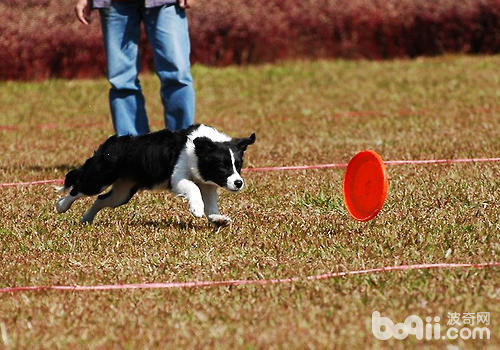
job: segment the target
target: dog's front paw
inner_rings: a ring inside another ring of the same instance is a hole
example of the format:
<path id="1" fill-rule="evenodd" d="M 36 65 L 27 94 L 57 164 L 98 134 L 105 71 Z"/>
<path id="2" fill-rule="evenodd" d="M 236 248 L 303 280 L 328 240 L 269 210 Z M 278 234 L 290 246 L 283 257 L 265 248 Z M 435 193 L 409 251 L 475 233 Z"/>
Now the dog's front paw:
<path id="1" fill-rule="evenodd" d="M 217 226 L 229 226 L 232 222 L 232 221 L 228 216 L 217 214 L 211 214 L 213 215 L 209 215 L 208 218 L 210 222 Z"/>
<path id="2" fill-rule="evenodd" d="M 203 203 L 190 203 L 189 209 L 193 216 L 200 218 L 204 215 L 204 207 Z"/>
<path id="3" fill-rule="evenodd" d="M 92 217 L 88 215 L 84 215 L 80 220 L 80 223 L 86 225 L 91 225 L 93 223 L 94 217 Z"/>

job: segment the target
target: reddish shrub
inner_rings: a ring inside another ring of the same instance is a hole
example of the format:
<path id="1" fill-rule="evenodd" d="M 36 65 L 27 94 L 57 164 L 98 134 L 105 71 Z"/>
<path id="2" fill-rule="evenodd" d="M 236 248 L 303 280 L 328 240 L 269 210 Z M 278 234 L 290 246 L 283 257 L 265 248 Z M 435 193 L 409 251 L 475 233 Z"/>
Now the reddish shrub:
<path id="1" fill-rule="evenodd" d="M 195 8 L 189 11 L 193 61 L 212 65 L 245 64 L 275 61 L 281 59 L 331 57 L 382 59 L 396 57 L 413 57 L 421 55 L 435 55 L 447 52 L 478 53 L 500 53 L 500 0 L 283 0 L 233 0 L 229 3 L 216 0 L 197 1 Z M 98 76 L 104 73 L 104 56 L 97 12 L 93 14 L 94 22 L 89 28 L 78 24 L 74 18 L 72 2 L 61 5 L 62 1 L 50 0 L 3 0 L 0 4 L 2 19 L 0 25 L 0 79 L 42 79 L 50 77 L 68 78 Z M 152 55 L 146 44 L 142 47 L 142 55 L 145 68 L 152 68 Z"/>

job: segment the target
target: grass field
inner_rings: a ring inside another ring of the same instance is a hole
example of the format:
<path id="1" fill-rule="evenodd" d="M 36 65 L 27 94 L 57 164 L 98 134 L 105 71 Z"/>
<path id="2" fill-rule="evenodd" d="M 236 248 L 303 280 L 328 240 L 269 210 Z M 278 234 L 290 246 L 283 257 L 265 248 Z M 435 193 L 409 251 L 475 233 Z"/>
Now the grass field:
<path id="1" fill-rule="evenodd" d="M 142 192 L 127 206 L 101 212 L 92 226 L 80 226 L 79 219 L 91 200 L 80 200 L 67 214 L 57 215 L 53 209 L 57 195 L 51 186 L 0 188 L 0 287 L 30 285 L 78 285 L 205 280 L 280 278 L 401 264 L 500 261 L 500 163 L 451 165 L 409 165 L 389 167 L 389 192 L 385 206 L 376 219 L 367 223 L 354 222 L 344 210 L 341 189 L 343 170 L 323 170 L 245 174 L 248 186 L 240 195 L 221 193 L 221 211 L 234 219 L 232 226 L 218 230 L 188 214 L 185 202 L 160 192 Z M 285 285 L 101 292 L 31 292 L 0 295 L 0 348 L 235 348 L 377 348 L 496 349 L 500 347 L 500 280 L 497 268 L 478 270 L 433 270 L 383 273 Z M 346 162 L 357 152 L 370 147 L 387 160 L 486 157 L 500 157 L 500 56 L 480 57 L 445 56 L 439 58 L 383 62 L 349 61 L 294 62 L 253 67 L 216 69 L 194 66 L 197 96 L 197 121 L 213 125 L 234 136 L 246 136 L 255 131 L 258 141 L 246 152 L 247 167 Z M 107 103 L 107 84 L 104 80 L 50 81 L 39 83 L 0 82 L 0 183 L 61 178 L 69 169 L 80 164 L 112 132 Z M 413 335 L 404 340 L 378 341 L 371 333 L 371 314 L 375 310 L 399 323 L 411 314 L 440 317 L 443 330 L 447 328 L 448 313 L 490 312 L 491 340 L 455 340 L 417 341 Z M 142 80 L 153 130 L 163 127 L 157 77 L 144 75 Z"/>

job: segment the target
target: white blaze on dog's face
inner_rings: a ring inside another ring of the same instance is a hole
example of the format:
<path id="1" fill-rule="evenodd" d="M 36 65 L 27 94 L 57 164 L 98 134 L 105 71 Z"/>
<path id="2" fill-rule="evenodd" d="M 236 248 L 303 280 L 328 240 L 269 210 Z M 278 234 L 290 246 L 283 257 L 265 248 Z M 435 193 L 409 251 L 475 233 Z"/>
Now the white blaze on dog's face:
<path id="1" fill-rule="evenodd" d="M 230 191 L 240 191 L 244 186 L 244 181 L 240 174 L 243 163 L 243 156 L 247 146 L 255 142 L 255 134 L 247 138 L 239 138 L 224 142 L 215 142 L 207 137 L 199 137 L 193 140 L 195 147 L 195 152 L 198 162 L 198 171 L 203 181 L 215 184 Z"/>

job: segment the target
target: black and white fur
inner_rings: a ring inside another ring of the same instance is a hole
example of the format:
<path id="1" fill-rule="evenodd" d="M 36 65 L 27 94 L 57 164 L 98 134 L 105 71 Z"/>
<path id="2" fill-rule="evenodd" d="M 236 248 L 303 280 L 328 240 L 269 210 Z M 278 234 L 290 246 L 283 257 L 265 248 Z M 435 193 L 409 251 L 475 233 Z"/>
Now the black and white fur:
<path id="1" fill-rule="evenodd" d="M 201 217 L 205 214 L 212 223 L 224 226 L 231 223 L 231 218 L 219 214 L 217 186 L 233 192 L 240 191 L 244 186 L 244 182 L 240 174 L 245 150 L 247 146 L 255 142 L 255 133 L 247 138 L 232 138 L 211 127 L 199 124 L 177 132 L 164 130 L 140 136 L 112 136 L 99 147 L 92 157 L 87 160 L 84 165 L 67 173 L 61 193 L 70 190 L 66 196 L 59 199 L 56 204 L 57 212 L 62 213 L 68 210 L 76 199 L 86 196 L 98 195 L 108 187 L 113 186 L 107 193 L 99 195 L 91 207 L 86 211 L 81 220 L 84 223 L 91 223 L 99 211 L 106 207 L 114 208 L 127 203 L 138 190 L 165 187 L 188 201 L 190 212 L 196 217 Z"/>

